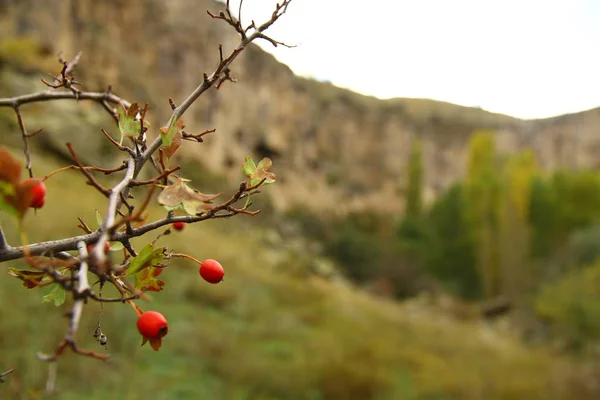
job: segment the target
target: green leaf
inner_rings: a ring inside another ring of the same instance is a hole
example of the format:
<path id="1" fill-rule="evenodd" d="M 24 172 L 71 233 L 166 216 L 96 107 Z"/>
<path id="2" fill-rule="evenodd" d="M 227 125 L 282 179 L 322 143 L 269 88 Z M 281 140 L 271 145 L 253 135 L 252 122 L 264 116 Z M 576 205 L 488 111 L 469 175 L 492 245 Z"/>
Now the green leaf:
<path id="1" fill-rule="evenodd" d="M 13 205 L 9 203 L 5 197 L 0 193 L 0 209 L 4 211 L 13 216 L 18 217 L 20 215 L 18 211 Z"/>
<path id="2" fill-rule="evenodd" d="M 56 284 L 49 285 L 49 290 L 47 294 L 43 297 L 42 302 L 53 302 L 56 307 L 60 306 L 65 302 L 66 298 L 66 292 L 64 288 L 59 284 L 55 283 Z"/>
<path id="3" fill-rule="evenodd" d="M 124 249 L 124 247 L 122 243 L 120 242 L 114 242 L 110 244 L 110 251 L 120 251 Z"/>
<path id="4" fill-rule="evenodd" d="M 243 171 L 249 179 L 250 186 L 256 185 L 264 179 L 263 185 L 274 183 L 276 178 L 275 174 L 268 171 L 272 165 L 271 159 L 265 157 L 260 161 L 258 165 L 255 164 L 251 157 L 247 156 L 245 161 L 242 165 Z"/>
<path id="5" fill-rule="evenodd" d="M 139 135 L 141 131 L 141 121 L 136 119 L 137 114 L 140 110 L 140 107 L 138 103 L 132 103 L 129 108 L 125 108 L 123 104 L 122 107 L 117 107 L 118 120 L 118 124 L 121 135 L 120 145 L 122 144 L 124 137 L 135 137 Z M 146 121 L 144 121 L 144 126 L 149 128 L 150 124 Z"/>
<path id="6" fill-rule="evenodd" d="M 0 181 L 0 195 L 5 196 L 14 196 L 15 194 L 15 186 L 12 184 L 8 182 L 2 181 Z"/>
<path id="7" fill-rule="evenodd" d="M 163 146 L 167 147 L 172 145 L 174 137 L 176 136 L 178 132 L 181 133 L 181 131 L 184 127 L 183 120 L 179 118 L 177 121 L 173 121 L 168 128 L 161 128 L 160 130 L 161 134 L 161 138 Z"/>
<path id="8" fill-rule="evenodd" d="M 162 145 L 162 151 L 166 159 L 167 165 L 168 165 L 170 158 L 174 155 L 181 145 L 183 134 L 183 130 L 185 126 L 182 119 L 178 119 L 177 121 L 172 122 L 168 128 L 161 128 L 160 130 Z"/>
<path id="9" fill-rule="evenodd" d="M 125 274 L 128 276 L 134 275 L 146 268 L 156 265 L 162 265 L 165 259 L 164 250 L 163 248 L 154 249 L 153 244 L 149 244 L 145 246 L 131 262 Z"/>
<path id="10" fill-rule="evenodd" d="M 95 210 L 97 225 L 100 226 L 101 226 L 103 222 L 103 218 L 102 217 L 98 211 L 97 209 Z"/>
<path id="11" fill-rule="evenodd" d="M 247 156 L 244 163 L 242 164 L 243 172 L 246 176 L 249 176 L 255 173 L 256 169 L 256 165 L 253 160 L 250 156 Z"/>

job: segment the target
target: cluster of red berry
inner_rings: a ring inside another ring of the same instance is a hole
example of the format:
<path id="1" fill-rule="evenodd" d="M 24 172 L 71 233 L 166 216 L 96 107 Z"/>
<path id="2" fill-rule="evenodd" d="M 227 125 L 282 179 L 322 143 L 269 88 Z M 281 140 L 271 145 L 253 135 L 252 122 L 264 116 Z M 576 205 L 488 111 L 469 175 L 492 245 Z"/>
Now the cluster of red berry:
<path id="1" fill-rule="evenodd" d="M 161 340 L 168 332 L 168 322 L 164 316 L 160 313 L 155 311 L 146 311 L 139 315 L 137 322 L 137 327 L 139 332 L 143 337 L 142 345 L 148 341 L 155 351 L 161 346 Z M 224 270 L 222 266 L 218 261 L 211 259 L 207 259 L 200 263 L 199 273 L 202 278 L 209 283 L 214 284 L 221 282 L 224 276 Z M 177 231 L 181 231 L 185 228 L 185 223 L 179 221 L 172 224 L 173 229 Z"/>
<path id="2" fill-rule="evenodd" d="M 148 341 L 154 350 L 158 350 L 161 345 L 161 340 L 168 332 L 168 323 L 166 319 L 161 313 L 154 311 L 147 311 L 140 314 L 137 321 L 137 327 L 139 332 L 143 337 L 142 346 Z M 215 284 L 221 282 L 224 276 L 224 270 L 222 266 L 218 261 L 211 259 L 206 259 L 200 264 L 199 273 L 203 279 L 210 283 Z"/>
<path id="3" fill-rule="evenodd" d="M 165 317 L 161 313 L 154 311 L 148 311 L 140 314 L 137 321 L 137 326 L 138 330 L 143 337 L 143 344 L 149 341 L 152 347 L 156 350 L 160 347 L 162 338 L 168 333 L 168 323 Z M 218 261 L 211 259 L 207 259 L 200 263 L 199 274 L 204 280 L 212 284 L 216 284 L 222 281 L 224 276 L 224 270 L 222 266 Z M 35 182 L 31 188 L 32 198 L 29 206 L 36 209 L 42 208 L 45 204 L 46 188 L 42 180 L 34 178 L 27 179 Z M 175 222 L 171 225 L 175 231 L 182 231 L 185 226 L 185 222 Z M 107 241 L 104 250 L 105 254 L 109 252 L 110 246 Z M 88 252 L 92 251 L 92 243 L 88 247 Z"/>

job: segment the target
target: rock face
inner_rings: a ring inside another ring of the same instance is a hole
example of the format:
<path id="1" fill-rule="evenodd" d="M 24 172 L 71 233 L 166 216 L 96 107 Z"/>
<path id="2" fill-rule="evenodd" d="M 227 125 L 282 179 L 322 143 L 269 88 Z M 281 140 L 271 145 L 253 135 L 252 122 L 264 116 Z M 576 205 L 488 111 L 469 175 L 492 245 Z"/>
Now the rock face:
<path id="1" fill-rule="evenodd" d="M 181 157 L 199 163 L 208 171 L 223 173 L 235 182 L 242 179 L 240 165 L 246 155 L 272 157 L 279 182 L 269 188 L 274 206 L 281 210 L 297 206 L 328 212 L 368 209 L 380 212 L 401 210 L 404 169 L 412 141 L 419 137 L 423 145 L 426 199 L 432 199 L 465 173 L 467 145 L 470 136 L 476 129 L 490 129 L 496 131 L 498 150 L 509 153 L 528 147 L 533 148 L 542 167 L 549 170 L 560 168 L 600 167 L 600 109 L 548 119 L 525 121 L 476 109 L 428 100 L 412 99 L 381 100 L 356 94 L 327 84 L 296 77 L 289 69 L 255 46 L 250 46 L 233 66 L 232 75 L 239 79 L 237 84 L 226 83 L 219 90 L 211 89 L 185 115 L 186 130 L 191 132 L 217 128 L 203 144 L 187 146 Z M 236 34 L 222 21 L 211 20 L 204 10 L 216 10 L 223 5 L 206 0 L 130 0 L 0 0 L 0 28 L 4 35 L 33 37 L 54 54 L 61 50 L 68 58 L 82 49 L 83 55 L 77 75 L 89 90 L 104 90 L 110 84 L 115 92 L 130 100 L 150 103 L 150 119 L 156 129 L 165 123 L 169 114 L 168 97 L 181 102 L 201 81 L 203 72 L 210 73 L 218 61 L 218 43 L 228 52 L 239 42 Z"/>

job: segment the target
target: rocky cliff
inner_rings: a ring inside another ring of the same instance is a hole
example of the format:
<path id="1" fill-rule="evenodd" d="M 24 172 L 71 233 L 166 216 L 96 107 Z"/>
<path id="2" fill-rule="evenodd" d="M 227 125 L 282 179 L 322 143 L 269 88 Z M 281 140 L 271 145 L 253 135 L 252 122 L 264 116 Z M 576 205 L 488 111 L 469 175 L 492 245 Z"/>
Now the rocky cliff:
<path id="1" fill-rule="evenodd" d="M 431 199 L 463 175 L 466 165 L 466 143 L 475 129 L 490 129 L 496 131 L 498 147 L 504 153 L 532 146 L 543 168 L 600 166 L 600 109 L 548 119 L 526 121 L 477 109 L 428 100 L 406 99 L 380 100 L 295 76 L 289 69 L 255 46 L 250 46 L 233 66 L 233 75 L 239 79 L 237 84 L 226 83 L 220 90 L 210 90 L 185 116 L 186 128 L 193 132 L 211 128 L 218 129 L 203 144 L 187 146 L 185 162 L 200 163 L 207 174 L 225 172 L 226 176 L 238 182 L 241 177 L 239 167 L 245 155 L 271 156 L 280 183 L 269 188 L 274 205 L 281 210 L 296 206 L 325 211 L 359 209 L 402 210 L 403 169 L 414 138 L 422 140 L 427 200 Z M 202 72 L 210 72 L 218 61 L 218 43 L 227 51 L 236 45 L 237 37 L 226 24 L 210 19 L 205 12 L 222 6 L 209 0 L 132 1 L 110 0 L 0 0 L 0 28 L 3 38 L 27 37 L 39 44 L 39 53 L 55 54 L 62 50 L 67 57 L 82 49 L 83 55 L 77 74 L 89 90 L 103 90 L 110 84 L 114 91 L 130 100 L 150 103 L 150 118 L 156 129 L 164 123 L 170 111 L 167 97 L 180 101 L 201 81 Z M 31 86 L 14 84 L 17 78 L 11 75 L 10 79 L 5 77 L 0 96 L 6 97 Z M 46 123 L 46 145 L 58 149 L 48 137 L 53 133 L 63 140 L 65 118 L 58 124 Z M 38 91 L 39 73 L 18 79 L 34 82 Z M 100 152 L 87 137 L 81 144 Z M 365 71 L 364 79 L 379 79 L 370 71 Z M 1 62 L 11 64 L 10 55 L 5 53 Z M 73 128 L 66 133 L 72 139 Z"/>

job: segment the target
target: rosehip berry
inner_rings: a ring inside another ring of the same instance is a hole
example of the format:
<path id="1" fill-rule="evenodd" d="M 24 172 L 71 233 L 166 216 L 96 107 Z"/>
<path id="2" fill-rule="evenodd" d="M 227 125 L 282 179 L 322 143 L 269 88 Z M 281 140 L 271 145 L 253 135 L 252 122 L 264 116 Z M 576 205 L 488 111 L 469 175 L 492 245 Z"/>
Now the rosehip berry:
<path id="1" fill-rule="evenodd" d="M 149 341 L 152 348 L 156 351 L 161 347 L 161 340 L 168 332 L 168 323 L 165 317 L 161 313 L 154 311 L 148 311 L 143 313 L 138 317 L 137 324 L 138 330 L 143 337 L 142 345 Z"/>
<path id="2" fill-rule="evenodd" d="M 30 207 L 35 208 L 41 208 L 44 206 L 45 202 L 46 188 L 43 182 L 38 179 L 34 178 L 29 178 L 24 181 L 24 183 L 29 182 L 37 182 L 31 187 L 32 199 L 30 203 Z"/>
<path id="3" fill-rule="evenodd" d="M 184 229 L 186 223 L 179 221 L 172 223 L 173 229 L 180 231 Z"/>
<path id="4" fill-rule="evenodd" d="M 205 259 L 201 264 L 199 269 L 199 273 L 205 281 L 214 284 L 218 283 L 222 281 L 224 276 L 224 270 L 222 266 L 218 261 L 211 259 Z"/>
<path id="5" fill-rule="evenodd" d="M 104 254 L 108 254 L 110 250 L 110 244 L 107 242 L 105 242 L 104 247 Z M 87 246 L 88 253 L 91 253 L 93 248 L 93 245 L 91 244 Z"/>

